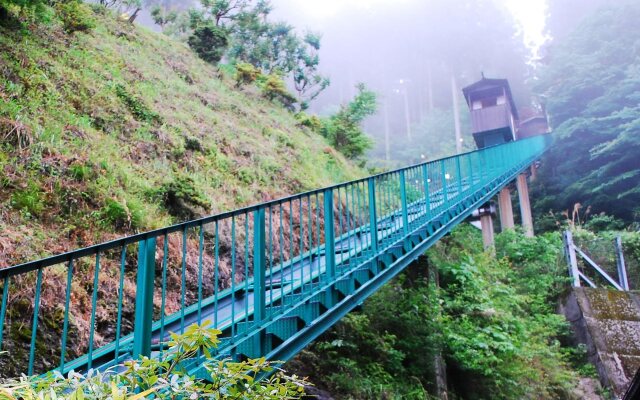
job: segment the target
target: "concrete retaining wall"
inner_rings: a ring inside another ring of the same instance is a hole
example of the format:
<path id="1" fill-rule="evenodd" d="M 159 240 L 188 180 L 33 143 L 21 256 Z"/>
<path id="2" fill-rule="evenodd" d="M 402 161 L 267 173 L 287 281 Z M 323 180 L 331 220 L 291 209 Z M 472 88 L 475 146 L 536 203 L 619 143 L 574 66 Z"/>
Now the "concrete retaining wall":
<path id="1" fill-rule="evenodd" d="M 560 310 L 571 324 L 578 342 L 586 344 L 590 361 L 596 365 L 602 384 L 610 387 L 616 397 L 621 398 L 640 365 L 640 296 L 635 293 L 603 289 L 575 288 L 565 299 Z"/>

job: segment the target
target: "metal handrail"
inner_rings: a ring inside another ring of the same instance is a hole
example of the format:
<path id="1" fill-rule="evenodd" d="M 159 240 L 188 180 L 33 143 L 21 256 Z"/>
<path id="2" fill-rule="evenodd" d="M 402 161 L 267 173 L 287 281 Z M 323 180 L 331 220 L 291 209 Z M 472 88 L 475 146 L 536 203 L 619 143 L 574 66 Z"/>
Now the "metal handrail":
<path id="1" fill-rule="evenodd" d="M 65 290 L 55 293 L 63 310 L 59 361 L 50 359 L 62 373 L 72 368 L 91 368 L 121 359 L 125 352 L 130 357 L 152 354 L 153 344 L 164 341 L 170 330 L 180 330 L 192 323 L 208 320 L 225 331 L 225 348 L 237 350 L 254 333 L 272 330 L 284 337 L 288 328 L 282 318 L 293 309 L 305 308 L 311 299 L 320 299 L 328 309 L 339 303 L 339 292 L 355 290 L 352 277 L 365 272 L 365 266 L 374 275 L 380 272 L 380 266 L 395 254 L 412 248 L 412 239 L 424 226 L 435 239 L 433 223 L 451 220 L 449 215 L 462 216 L 474 205 L 535 160 L 549 147 L 550 137 L 545 135 L 423 163 L 331 186 L 94 245 L 70 252 L 1 269 L 2 296 L 0 310 L 0 347 L 5 348 L 9 336 L 15 348 L 17 336 L 13 330 L 30 318 L 31 333 L 21 341 L 28 351 L 28 359 L 14 361 L 26 365 L 25 373 L 44 372 L 43 355 L 35 353 L 41 319 L 47 319 L 54 310 L 40 308 L 43 286 L 47 287 L 45 272 L 65 276 Z M 89 339 L 69 338 L 74 316 L 79 312 L 73 282 L 81 271 L 91 277 L 91 282 L 82 282 L 85 297 L 90 304 L 84 311 L 89 320 Z M 34 287 L 33 314 L 28 317 L 17 313 L 10 292 L 26 290 L 24 285 Z M 111 302 L 114 309 L 109 315 L 115 326 L 112 336 L 98 341 L 97 310 L 105 302 Z M 126 318 L 124 306 L 135 292 L 134 322 Z M 119 282 L 108 291 L 100 290 L 105 274 Z M 271 346 L 261 334 L 252 350 L 261 352 Z M 85 353 L 75 360 L 67 354 L 70 349 Z M 167 310 L 171 303 L 179 309 Z M 4 336 L 7 326 L 12 334 Z"/>
<path id="2" fill-rule="evenodd" d="M 579 269 L 578 256 L 587 263 L 585 264 L 592 268 L 612 286 L 617 290 L 622 291 L 630 291 L 624 258 L 622 251 L 622 244 L 619 236 L 615 239 L 614 244 L 616 251 L 616 256 L 618 277 L 618 281 L 610 275 L 601 267 L 585 252 L 576 245 L 573 239 L 572 231 L 568 230 L 563 233 L 564 250 L 569 270 L 569 274 L 572 278 L 574 287 L 581 287 L 581 279 L 591 287 L 596 288 L 597 284 Z"/>

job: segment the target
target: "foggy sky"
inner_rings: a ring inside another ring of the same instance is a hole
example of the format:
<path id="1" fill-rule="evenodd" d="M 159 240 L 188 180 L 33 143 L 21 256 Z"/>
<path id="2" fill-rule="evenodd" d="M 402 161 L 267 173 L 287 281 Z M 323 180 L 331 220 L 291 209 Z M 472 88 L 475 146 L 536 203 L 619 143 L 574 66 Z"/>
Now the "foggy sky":
<path id="1" fill-rule="evenodd" d="M 373 136 L 377 143 L 373 156 L 380 157 L 385 128 L 389 128 L 391 140 L 396 141 L 416 129 L 430 116 L 430 106 L 450 113 L 452 106 L 452 75 L 456 80 L 458 94 L 464 86 L 479 80 L 483 72 L 488 78 L 509 78 L 517 106 L 522 109 L 530 105 L 532 98 L 526 83 L 534 78 L 535 72 L 531 65 L 532 51 L 526 47 L 519 22 L 505 5 L 507 1 L 525 1 L 518 0 L 344 0 L 308 1 L 304 0 L 271 0 L 274 9 L 270 16 L 271 21 L 283 20 L 296 27 L 301 34 L 308 30 L 321 33 L 320 72 L 331 79 L 331 85 L 311 105 L 311 112 L 326 115 L 333 113 L 338 107 L 354 97 L 356 84 L 362 82 L 378 94 L 379 113 L 365 123 L 366 131 Z M 533 1 L 550 1 L 549 10 L 553 15 L 547 22 L 559 37 L 566 35 L 583 17 L 607 1 L 603 0 L 528 0 Z M 440 130 L 453 130 L 453 120 L 448 126 L 439 121 Z M 465 104 L 459 99 L 462 114 L 468 113 Z M 407 156 L 413 159 L 426 150 L 416 150 L 416 154 Z M 148 25 L 147 15 L 142 15 L 141 23 Z M 444 136 L 455 143 L 453 132 Z M 463 132 L 465 139 L 471 141 L 470 132 Z M 396 160 L 406 162 L 410 159 Z"/>

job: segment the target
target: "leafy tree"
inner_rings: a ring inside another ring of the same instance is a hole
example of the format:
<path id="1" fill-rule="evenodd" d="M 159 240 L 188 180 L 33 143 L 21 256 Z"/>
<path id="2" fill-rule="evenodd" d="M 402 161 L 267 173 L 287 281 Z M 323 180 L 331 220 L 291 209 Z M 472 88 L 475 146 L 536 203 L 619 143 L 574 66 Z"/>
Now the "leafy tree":
<path id="1" fill-rule="evenodd" d="M 376 94 L 366 88 L 365 84 L 357 84 L 358 95 L 348 104 L 344 106 L 334 115 L 324 121 L 324 125 L 322 129 L 323 134 L 335 148 L 350 158 L 357 158 L 363 155 L 367 149 L 371 148 L 373 144 L 372 140 L 362 131 L 360 125 L 366 117 L 375 113 L 377 107 L 376 102 Z"/>
<path id="2" fill-rule="evenodd" d="M 231 60 L 249 63 L 260 69 L 267 74 L 277 72 L 285 75 L 291 75 L 294 88 L 298 94 L 298 99 L 301 109 L 306 109 L 310 101 L 316 98 L 330 83 L 329 79 L 318 73 L 320 43 L 321 39 L 320 35 L 310 32 L 301 37 L 296 34 L 294 27 L 284 22 L 270 22 L 267 18 L 272 9 L 267 1 L 257 2 L 255 7 L 239 15 L 230 26 L 231 32 L 231 43 L 228 55 Z"/>
<path id="3" fill-rule="evenodd" d="M 189 36 L 188 41 L 189 46 L 205 61 L 214 64 L 218 63 L 223 56 L 228 45 L 228 36 L 224 29 L 209 23 L 204 23 L 194 29 L 193 33 Z"/>
<path id="4" fill-rule="evenodd" d="M 226 360 L 220 361 L 211 357 L 219 342 L 219 330 L 209 328 L 205 325 L 199 326 L 194 324 L 187 328 L 183 335 L 172 334 L 168 350 L 165 351 L 161 360 L 143 358 L 139 360 L 128 361 L 102 372 L 93 369 L 85 375 L 71 372 L 66 379 L 58 371 L 41 376 L 24 377 L 0 385 L 0 398 L 15 399 L 56 398 L 85 399 L 134 399 L 151 398 L 166 399 L 185 398 L 236 399 L 241 400 L 256 399 L 267 400 L 298 399 L 304 396 L 304 387 L 306 381 L 295 376 L 287 376 L 280 372 L 261 380 L 255 379 L 256 374 L 272 373 L 276 366 L 263 358 L 237 362 Z M 191 376 L 183 366 L 199 354 L 204 354 L 206 358 L 198 378 Z"/>
<path id="5" fill-rule="evenodd" d="M 235 65 L 236 72 L 235 76 L 236 82 L 236 87 L 238 87 L 255 82 L 261 74 L 259 70 L 252 65 L 248 63 L 239 63 Z"/>
<path id="6" fill-rule="evenodd" d="M 268 0 L 200 0 L 201 8 L 192 8 L 187 13 L 173 14 L 160 7 L 152 9 L 152 15 L 157 24 L 161 26 L 164 32 L 179 37 L 189 36 L 188 43 L 198 54 L 215 63 L 225 56 L 233 64 L 251 64 L 265 75 L 274 75 L 267 92 L 275 94 L 278 92 L 276 76 L 280 76 L 291 82 L 298 95 L 298 100 L 301 109 L 306 109 L 309 102 L 316 98 L 329 84 L 329 79 L 318 73 L 320 41 L 320 34 L 308 33 L 303 37 L 299 36 L 292 25 L 284 22 L 272 22 L 268 19 L 273 7 Z M 281 90 L 277 96 L 288 105 L 292 105 L 295 101 L 289 101 Z M 226 36 L 226 40 L 222 40 L 223 32 Z"/>
<path id="7" fill-rule="evenodd" d="M 326 77 L 324 77 L 317 73 L 317 69 L 319 64 L 320 35 L 312 33 L 307 33 L 298 47 L 296 54 L 296 65 L 293 72 L 293 79 L 295 88 L 298 93 L 298 97 L 301 104 L 301 109 L 304 110 L 308 108 L 309 102 L 313 100 L 325 89 L 329 86 L 330 80 Z"/>
<path id="8" fill-rule="evenodd" d="M 49 4 L 49 0 L 0 0 L 0 23 L 6 23 L 12 20 L 16 19 L 20 21 L 38 20 L 47 19 L 50 14 L 48 4 Z"/>
<path id="9" fill-rule="evenodd" d="M 630 4 L 623 7 L 602 10 L 590 18 L 562 43 L 553 48 L 536 90 L 544 96 L 555 134 L 555 143 L 543 161 L 540 179 L 534 189 L 535 208 L 540 212 L 570 210 L 577 203 L 597 214 L 601 212 L 631 222 L 640 201 L 640 159 L 636 156 L 640 151 L 640 103 L 640 57 L 637 52 L 629 50 L 640 47 L 640 4 Z"/>
<path id="10" fill-rule="evenodd" d="M 151 8 L 150 14 L 153 19 L 154 23 L 161 27 L 163 31 L 167 25 L 173 24 L 177 21 L 178 15 L 177 11 L 169 9 L 159 4 Z"/>
<path id="11" fill-rule="evenodd" d="M 591 14 L 599 8 L 612 3 L 606 0 L 553 0 L 548 2 L 547 7 L 548 7 L 546 24 L 549 32 L 552 37 L 552 44 L 564 40 L 582 22 Z"/>
<path id="12" fill-rule="evenodd" d="M 250 4 L 252 0 L 201 0 L 201 4 L 205 10 L 205 14 L 208 14 L 213 20 L 216 26 L 224 26 L 225 19 L 228 21 L 233 20 L 242 15 Z"/>
<path id="13" fill-rule="evenodd" d="M 86 31 L 95 28 L 95 22 L 92 16 L 91 10 L 83 3 L 79 0 L 73 0 L 71 1 L 58 3 L 56 6 L 56 10 L 63 22 L 65 30 L 69 32 L 82 31 Z"/>
<path id="14" fill-rule="evenodd" d="M 266 80 L 262 89 L 264 96 L 271 100 L 275 99 L 279 101 L 289 110 L 293 111 L 296 100 L 294 96 L 288 91 L 284 82 L 281 77 L 276 74 L 271 74 L 267 76 Z"/>

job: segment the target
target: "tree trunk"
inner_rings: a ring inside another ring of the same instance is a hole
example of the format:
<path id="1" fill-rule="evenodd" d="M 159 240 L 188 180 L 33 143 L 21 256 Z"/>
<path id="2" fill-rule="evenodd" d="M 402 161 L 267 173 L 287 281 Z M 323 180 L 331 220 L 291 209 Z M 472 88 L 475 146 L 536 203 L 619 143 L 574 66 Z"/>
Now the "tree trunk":
<path id="1" fill-rule="evenodd" d="M 403 100 L 404 106 L 405 122 L 406 126 L 407 138 L 409 142 L 410 143 L 412 139 L 411 124 L 410 110 L 409 105 L 408 93 L 408 89 L 405 84 L 405 86 L 403 89 Z"/>
<path id="2" fill-rule="evenodd" d="M 432 71 L 431 62 L 429 62 L 428 65 L 428 83 L 427 87 L 428 91 L 428 106 L 429 112 L 432 112 L 434 108 L 433 96 L 432 75 Z"/>
<path id="3" fill-rule="evenodd" d="M 134 23 L 134 22 L 138 15 L 141 10 L 141 8 L 136 8 L 135 10 L 128 20 L 129 23 Z"/>
<path id="4" fill-rule="evenodd" d="M 389 120 L 388 105 L 386 100 L 384 103 L 383 109 L 384 113 L 384 126 L 385 132 L 384 130 L 385 148 L 385 157 L 386 161 L 390 161 L 390 124 Z"/>
<path id="5" fill-rule="evenodd" d="M 458 154 L 462 152 L 462 140 L 460 122 L 460 117 L 458 95 L 458 91 L 456 78 L 454 73 L 452 71 L 451 78 L 451 83 L 452 97 L 454 118 L 455 132 L 456 151 Z"/>
<path id="6" fill-rule="evenodd" d="M 446 365 L 441 351 L 437 351 L 433 356 L 434 368 L 434 374 L 436 397 L 441 400 L 448 400 L 447 376 Z M 435 285 L 436 289 L 440 287 L 439 282 L 439 275 L 437 267 L 434 267 L 427 263 L 428 273 L 428 285 Z M 441 308 L 438 309 L 438 314 L 441 315 Z"/>

